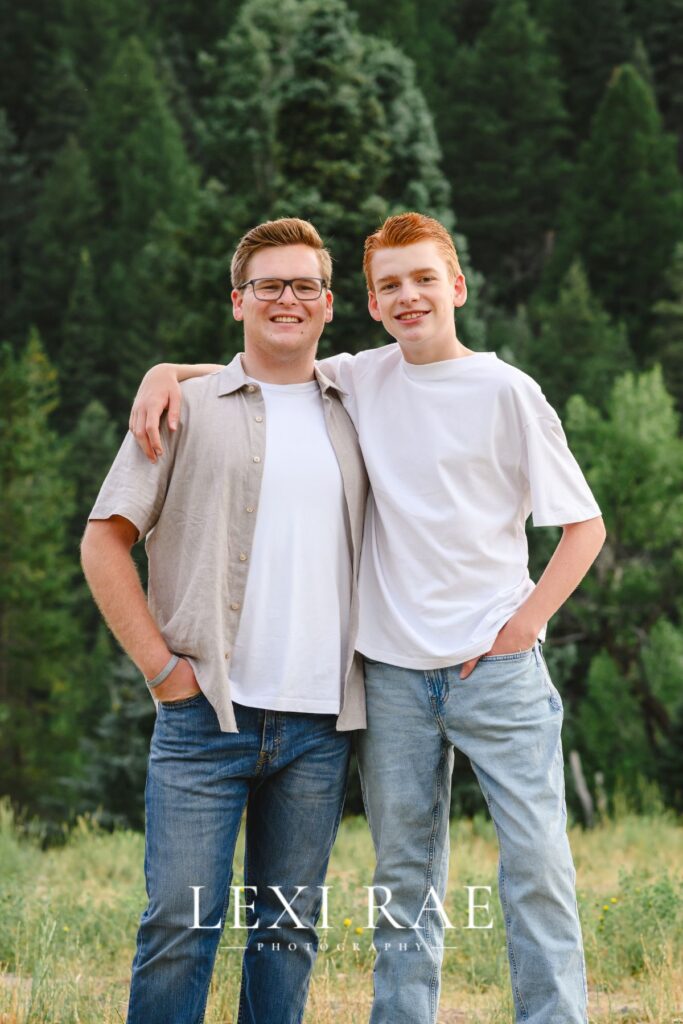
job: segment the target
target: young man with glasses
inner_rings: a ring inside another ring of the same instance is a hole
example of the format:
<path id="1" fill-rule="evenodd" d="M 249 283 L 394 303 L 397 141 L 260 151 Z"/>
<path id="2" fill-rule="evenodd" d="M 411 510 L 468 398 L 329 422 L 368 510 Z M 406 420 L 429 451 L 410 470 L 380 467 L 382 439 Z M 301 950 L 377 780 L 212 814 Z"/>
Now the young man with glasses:
<path id="1" fill-rule="evenodd" d="M 331 259 L 313 225 L 294 218 L 258 225 L 241 240 L 232 262 L 233 314 L 244 325 L 244 352 L 214 375 L 190 381 L 183 388 L 183 409 L 176 431 L 162 430 L 166 454 L 152 466 L 128 434 L 91 511 L 81 550 L 85 575 L 108 625 L 144 675 L 157 705 L 147 778 L 145 873 L 149 903 L 140 921 L 127 1024 L 198 1024 L 203 1019 L 211 974 L 229 904 L 233 857 L 242 815 L 246 809 L 245 893 L 237 898 L 246 909 L 246 931 L 230 929 L 229 946 L 245 945 L 239 1013 L 240 1024 L 300 1024 L 318 943 L 315 930 L 328 860 L 341 815 L 348 767 L 350 731 L 365 727 L 362 664 L 354 651 L 358 617 L 357 578 L 367 483 L 355 432 L 334 385 L 314 364 L 319 337 L 332 316 Z M 149 563 L 149 609 L 129 549 L 144 536 Z"/>
<path id="2" fill-rule="evenodd" d="M 474 353 L 458 341 L 453 313 L 466 302 L 466 286 L 449 232 L 432 218 L 409 212 L 391 218 L 366 240 L 364 265 L 370 313 L 398 344 L 334 358 L 322 364 L 344 389 L 346 406 L 356 425 L 371 485 L 361 557 L 359 650 L 365 657 L 367 728 L 359 737 L 359 762 L 367 811 L 377 856 L 375 883 L 391 890 L 390 916 L 378 915 L 372 1024 L 435 1024 L 445 923 L 437 900 L 444 904 L 448 869 L 448 816 L 454 747 L 470 758 L 495 825 L 500 845 L 499 893 L 504 914 L 516 1019 L 532 1024 L 584 1024 L 586 1017 L 585 969 L 575 893 L 575 875 L 567 838 L 561 737 L 562 701 L 550 679 L 540 647 L 548 621 L 578 585 L 602 547 L 605 533 L 600 511 L 566 443 L 560 421 L 533 379 L 490 353 Z M 176 368 L 160 367 L 149 373 L 133 410 L 130 425 L 150 456 L 159 451 L 158 412 L 168 404 L 170 421 L 178 415 Z M 536 526 L 561 526 L 564 533 L 538 584 L 529 579 L 525 523 L 530 513 Z M 179 367 L 181 378 L 204 368 Z"/>

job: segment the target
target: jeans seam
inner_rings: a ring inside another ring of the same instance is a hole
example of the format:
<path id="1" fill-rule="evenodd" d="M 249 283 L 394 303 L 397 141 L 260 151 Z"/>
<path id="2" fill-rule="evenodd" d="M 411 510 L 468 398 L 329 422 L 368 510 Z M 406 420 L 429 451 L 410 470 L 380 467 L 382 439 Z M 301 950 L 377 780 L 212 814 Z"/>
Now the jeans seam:
<path id="1" fill-rule="evenodd" d="M 223 929 L 221 929 L 218 944 L 216 948 L 211 969 L 207 974 L 207 978 L 203 998 L 203 1008 L 197 1024 L 203 1024 L 205 1017 L 209 991 L 215 967 L 215 960 L 221 943 Z M 225 924 L 229 901 L 230 889 L 233 876 L 231 872 L 227 883 L 223 906 L 219 920 Z"/>
<path id="2" fill-rule="evenodd" d="M 517 961 L 511 935 L 511 919 L 509 913 L 509 907 L 505 890 L 505 872 L 500 834 L 492 814 L 490 814 L 497 834 L 499 850 L 499 895 L 502 908 L 506 932 L 507 944 L 510 966 L 511 982 L 514 994 L 519 1005 L 522 1019 L 527 1020 L 529 1015 L 527 1007 L 519 987 Z M 490 813 L 490 806 L 491 800 L 489 792 L 485 790 L 484 794 Z"/>
<path id="3" fill-rule="evenodd" d="M 436 783 L 432 816 L 432 827 L 429 839 L 427 864 L 425 874 L 425 884 L 423 894 L 423 906 L 427 898 L 429 891 L 433 886 L 433 873 L 434 853 L 438 826 L 442 811 L 440 797 L 443 785 L 444 768 L 447 761 L 446 746 L 442 743 L 441 754 L 436 774 Z M 440 967 L 438 963 L 433 966 L 429 987 L 430 1020 L 435 1021 L 438 1004 L 438 992 L 440 976 Z M 425 930 L 425 938 L 430 946 L 432 938 L 430 925 L 432 919 L 427 917 L 427 926 Z"/>
<path id="4" fill-rule="evenodd" d="M 437 681 L 437 673 L 441 672 L 447 688 L 447 696 L 441 701 L 441 705 L 445 705 L 449 690 L 447 673 L 437 670 L 430 670 L 425 673 L 427 684 L 427 690 L 429 703 L 433 714 L 437 722 L 439 730 L 444 741 L 449 742 L 445 725 L 441 711 L 441 707 L 433 688 L 432 684 Z"/>

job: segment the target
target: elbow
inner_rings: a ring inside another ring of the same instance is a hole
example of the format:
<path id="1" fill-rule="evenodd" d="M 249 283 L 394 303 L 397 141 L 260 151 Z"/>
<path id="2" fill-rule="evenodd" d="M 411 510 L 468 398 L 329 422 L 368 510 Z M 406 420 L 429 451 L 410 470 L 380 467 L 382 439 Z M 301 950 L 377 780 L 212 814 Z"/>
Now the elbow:
<path id="1" fill-rule="evenodd" d="M 607 534 L 604 521 L 601 515 L 592 519 L 567 525 L 563 528 L 565 533 L 572 532 L 578 539 L 579 535 L 589 541 L 595 552 L 595 557 L 601 550 L 606 540 Z"/>

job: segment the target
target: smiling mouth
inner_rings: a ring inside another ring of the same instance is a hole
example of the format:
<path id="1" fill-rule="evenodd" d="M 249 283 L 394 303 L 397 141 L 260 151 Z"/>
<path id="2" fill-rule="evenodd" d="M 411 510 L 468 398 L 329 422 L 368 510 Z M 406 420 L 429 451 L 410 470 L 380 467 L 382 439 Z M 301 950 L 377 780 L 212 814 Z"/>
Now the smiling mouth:
<path id="1" fill-rule="evenodd" d="M 428 315 L 429 311 L 413 311 L 400 314 L 395 318 L 403 322 L 408 322 L 420 319 L 427 315 Z"/>
<path id="2" fill-rule="evenodd" d="M 292 323 L 297 324 L 303 322 L 300 318 L 293 316 L 280 315 L 271 318 L 271 321 L 275 323 Z"/>

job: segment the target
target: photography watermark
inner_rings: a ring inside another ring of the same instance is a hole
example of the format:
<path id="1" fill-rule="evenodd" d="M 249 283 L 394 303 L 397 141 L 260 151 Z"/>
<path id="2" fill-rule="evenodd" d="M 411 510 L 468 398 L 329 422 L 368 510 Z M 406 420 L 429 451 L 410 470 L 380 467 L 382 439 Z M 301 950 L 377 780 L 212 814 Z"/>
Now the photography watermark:
<path id="1" fill-rule="evenodd" d="M 290 886 L 286 895 L 280 885 L 268 885 L 266 895 L 260 900 L 257 886 L 230 886 L 232 911 L 230 921 L 219 918 L 210 922 L 202 912 L 203 885 L 191 885 L 192 901 L 192 922 L 189 926 L 192 930 L 286 932 L 313 932 L 316 919 L 315 931 L 326 932 L 351 925 L 351 919 L 345 915 L 341 921 L 331 913 L 330 902 L 331 886 Z M 490 909 L 491 885 L 469 885 L 461 887 L 467 895 L 464 919 L 455 925 L 434 887 L 430 888 L 413 914 L 408 914 L 394 899 L 390 888 L 379 885 L 362 886 L 365 893 L 366 924 L 355 928 L 355 935 L 366 934 L 371 940 L 366 949 L 378 951 L 374 941 L 374 933 L 380 923 L 398 933 L 395 941 L 381 943 L 381 948 L 387 950 L 394 948 L 399 952 L 427 949 L 426 939 L 420 937 L 430 922 L 430 915 L 438 919 L 440 925 L 439 934 L 455 931 L 459 927 L 464 930 L 489 931 L 494 927 Z M 274 933 L 271 940 L 254 943 L 253 947 L 258 953 L 265 949 L 272 952 L 293 951 L 303 948 L 309 951 L 316 947 L 311 941 L 277 941 Z M 331 944 L 326 935 L 317 947 L 320 952 L 351 950 L 357 953 L 363 952 L 360 941 Z M 267 906 L 268 924 L 262 923 L 257 904 L 261 907 Z M 242 945 L 223 945 L 222 949 L 245 949 Z M 444 945 L 438 948 L 455 949 L 454 945 Z M 436 948 L 430 940 L 428 948 Z"/>

